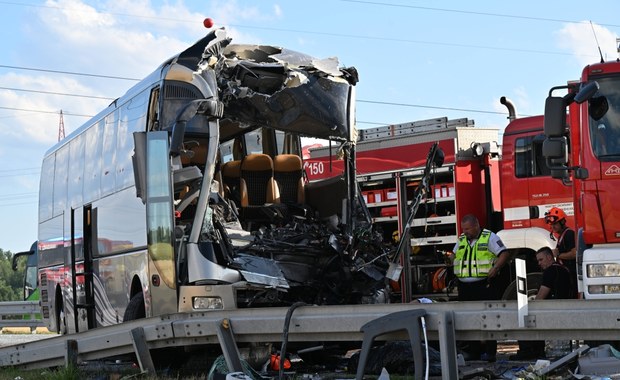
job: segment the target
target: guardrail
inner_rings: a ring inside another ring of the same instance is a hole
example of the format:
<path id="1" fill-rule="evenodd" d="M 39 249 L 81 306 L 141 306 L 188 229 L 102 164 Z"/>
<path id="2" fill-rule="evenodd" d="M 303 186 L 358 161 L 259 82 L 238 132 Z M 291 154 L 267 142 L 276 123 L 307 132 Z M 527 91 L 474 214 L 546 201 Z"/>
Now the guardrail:
<path id="1" fill-rule="evenodd" d="M 4 302 L 0 302 L 0 328 L 9 327 L 28 327 L 32 329 L 44 326 L 44 325 L 39 315 L 40 311 L 39 301 L 6 301 Z"/>
<path id="2" fill-rule="evenodd" d="M 424 310 L 426 322 L 425 326 L 429 340 L 439 340 L 443 380 L 458 379 L 456 348 L 456 340 L 534 340 L 549 339 L 608 340 L 617 338 L 620 327 L 620 300 L 546 300 L 530 302 L 528 316 L 523 316 L 525 327 L 520 327 L 517 301 L 483 301 L 393 304 L 310 306 L 299 307 L 290 318 L 290 326 L 287 333 L 289 342 L 362 341 L 364 337 L 361 328 L 368 323 L 397 312 Z M 283 329 L 290 308 L 258 308 L 173 314 L 126 322 L 118 325 L 98 328 L 75 334 L 58 336 L 25 344 L 0 347 L 0 368 L 12 366 L 29 369 L 66 365 L 81 361 L 90 361 L 134 352 L 142 360 L 151 349 L 197 345 L 220 344 L 224 352 L 234 357 L 237 342 L 244 344 L 255 342 L 281 342 Z M 393 331 L 380 339 L 409 339 L 405 331 Z"/>

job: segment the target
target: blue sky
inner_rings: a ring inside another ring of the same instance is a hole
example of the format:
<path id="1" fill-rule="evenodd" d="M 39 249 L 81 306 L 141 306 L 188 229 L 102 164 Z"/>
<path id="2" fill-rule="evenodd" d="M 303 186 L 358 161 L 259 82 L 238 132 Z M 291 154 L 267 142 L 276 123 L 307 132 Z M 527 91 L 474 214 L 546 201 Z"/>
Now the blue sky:
<path id="1" fill-rule="evenodd" d="M 363 128 L 440 117 L 473 119 L 478 127 L 504 128 L 507 112 L 498 100 L 503 95 L 514 101 L 519 115 L 541 114 L 548 88 L 579 78 L 583 66 L 600 60 L 595 35 L 605 59 L 617 59 L 615 38 L 620 30 L 620 1 L 600 0 L 591 7 L 581 1 L 426 1 L 382 0 L 378 1 L 318 0 L 312 2 L 293 0 L 180 1 L 114 0 L 108 1 L 64 0 L 46 1 L 26 0 L 0 1 L 0 26 L 2 38 L 0 53 L 0 248 L 14 252 L 28 249 L 36 238 L 37 222 L 37 198 L 42 155 L 57 141 L 61 108 L 66 134 L 70 133 L 115 98 L 121 95 L 135 82 L 127 79 L 103 79 L 93 75 L 138 79 L 146 76 L 163 61 L 202 37 L 207 31 L 202 24 L 204 17 L 212 17 L 216 27 L 226 27 L 234 43 L 255 43 L 282 46 L 321 58 L 337 56 L 342 66 L 355 66 L 359 72 L 357 115 L 358 127 Z"/>

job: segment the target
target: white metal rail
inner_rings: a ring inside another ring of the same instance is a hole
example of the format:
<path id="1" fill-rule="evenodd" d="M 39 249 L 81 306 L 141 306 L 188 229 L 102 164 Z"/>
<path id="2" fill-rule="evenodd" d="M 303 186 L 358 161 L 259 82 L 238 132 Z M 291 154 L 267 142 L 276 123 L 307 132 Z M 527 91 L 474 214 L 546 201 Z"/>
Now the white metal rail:
<path id="1" fill-rule="evenodd" d="M 43 323 L 40 317 L 36 316 L 40 313 L 40 308 L 39 301 L 8 301 L 4 302 L 0 302 L 0 328 L 7 327 L 28 327 L 32 329 L 38 327 L 42 327 Z"/>
<path id="2" fill-rule="evenodd" d="M 429 338 L 440 342 L 443 375 L 445 379 L 455 378 L 456 370 L 455 340 L 562 339 L 605 340 L 617 339 L 620 332 L 620 300 L 547 300 L 530 302 L 525 328 L 519 328 L 517 301 L 482 301 L 423 304 L 416 303 L 404 304 L 336 306 L 308 306 L 298 308 L 292 316 L 287 338 L 291 342 L 342 341 L 362 341 L 361 327 L 368 322 L 395 312 L 418 309 L 424 309 L 426 313 L 426 327 Z M 203 344 L 220 344 L 225 351 L 227 343 L 218 339 L 218 332 L 225 323 L 234 329 L 234 342 L 281 342 L 287 308 L 261 308 L 172 315 L 128 322 L 120 325 L 96 329 L 74 335 L 62 336 L 15 346 L 0 348 L 0 366 L 16 366 L 28 368 L 37 368 L 62 365 L 71 357 L 81 360 L 93 360 L 137 351 L 139 346 L 154 348 Z M 403 331 L 385 335 L 382 339 L 409 339 Z M 136 335 L 143 341 L 136 342 Z M 67 347 L 74 347 L 69 354 Z"/>

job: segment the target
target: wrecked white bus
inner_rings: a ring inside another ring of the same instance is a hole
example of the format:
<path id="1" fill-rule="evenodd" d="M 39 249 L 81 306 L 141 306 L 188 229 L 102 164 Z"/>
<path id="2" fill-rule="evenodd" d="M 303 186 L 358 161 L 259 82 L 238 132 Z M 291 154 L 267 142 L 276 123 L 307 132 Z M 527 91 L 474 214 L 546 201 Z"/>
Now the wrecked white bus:
<path id="1" fill-rule="evenodd" d="M 44 155 L 40 188 L 38 248 L 42 314 L 49 329 L 66 334 L 144 317 L 178 312 L 289 305 L 299 302 L 314 304 L 372 303 L 385 301 L 387 254 L 357 195 L 354 171 L 354 98 L 357 75 L 355 68 L 339 68 L 336 59 L 320 60 L 282 48 L 233 44 L 220 28 L 169 60 Z M 300 138 L 304 136 L 331 140 L 344 151 L 347 168 L 343 176 L 309 183 L 303 176 Z"/>

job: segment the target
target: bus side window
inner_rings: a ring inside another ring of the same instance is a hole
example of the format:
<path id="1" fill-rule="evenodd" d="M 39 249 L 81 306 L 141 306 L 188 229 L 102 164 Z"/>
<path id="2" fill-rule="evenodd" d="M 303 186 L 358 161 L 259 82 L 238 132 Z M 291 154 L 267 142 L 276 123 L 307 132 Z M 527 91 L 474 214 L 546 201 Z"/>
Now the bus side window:
<path id="1" fill-rule="evenodd" d="M 41 173 L 39 197 L 39 221 L 44 221 L 52 218 L 53 212 L 53 187 L 48 184 L 53 183 L 55 162 L 55 154 L 52 154 L 44 159 L 42 166 Z"/>

